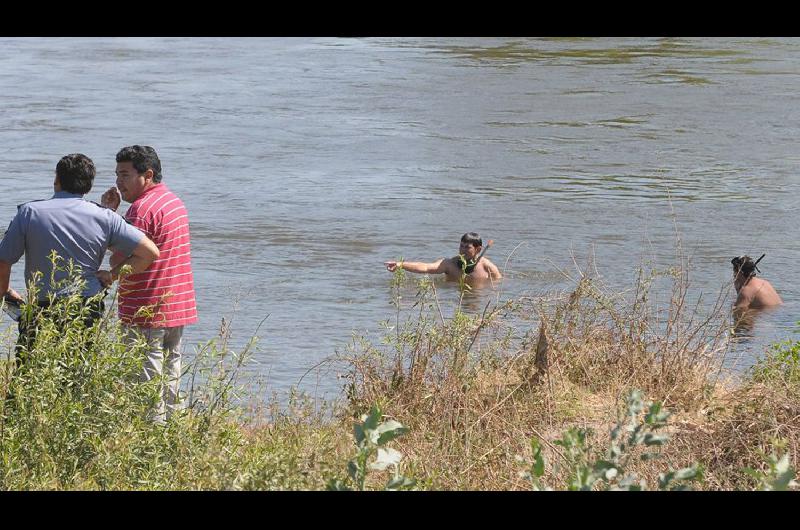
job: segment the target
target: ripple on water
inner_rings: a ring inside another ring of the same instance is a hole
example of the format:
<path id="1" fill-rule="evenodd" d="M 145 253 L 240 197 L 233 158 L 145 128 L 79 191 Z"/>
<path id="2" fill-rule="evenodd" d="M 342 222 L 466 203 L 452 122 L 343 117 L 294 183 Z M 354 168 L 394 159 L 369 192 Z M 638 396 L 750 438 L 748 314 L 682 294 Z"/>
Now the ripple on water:
<path id="1" fill-rule="evenodd" d="M 627 64 L 646 59 L 662 58 L 704 59 L 737 57 L 746 53 L 740 50 L 716 48 L 702 41 L 688 42 L 669 39 L 611 47 L 602 47 L 603 40 L 566 43 L 562 41 L 555 43 L 560 49 L 545 49 L 549 43 L 540 41 L 518 41 L 491 47 L 463 46 L 429 46 L 436 52 L 474 61 L 477 68 L 482 63 L 498 63 L 498 65 L 512 65 L 542 62 L 556 64 L 596 65 L 607 64 Z"/>

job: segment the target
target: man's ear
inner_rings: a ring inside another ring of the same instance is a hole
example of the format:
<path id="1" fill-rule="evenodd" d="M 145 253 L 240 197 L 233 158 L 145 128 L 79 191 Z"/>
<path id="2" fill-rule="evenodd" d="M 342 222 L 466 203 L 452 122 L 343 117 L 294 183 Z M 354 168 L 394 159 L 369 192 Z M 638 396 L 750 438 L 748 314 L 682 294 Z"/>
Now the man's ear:
<path id="1" fill-rule="evenodd" d="M 54 179 L 54 184 L 53 184 L 56 191 L 60 191 L 61 189 L 61 185 L 59 175 L 58 177 L 57 173 Z"/>
<path id="2" fill-rule="evenodd" d="M 154 174 L 152 169 L 147 169 L 143 175 L 145 179 L 145 180 L 149 180 L 152 181 Z"/>

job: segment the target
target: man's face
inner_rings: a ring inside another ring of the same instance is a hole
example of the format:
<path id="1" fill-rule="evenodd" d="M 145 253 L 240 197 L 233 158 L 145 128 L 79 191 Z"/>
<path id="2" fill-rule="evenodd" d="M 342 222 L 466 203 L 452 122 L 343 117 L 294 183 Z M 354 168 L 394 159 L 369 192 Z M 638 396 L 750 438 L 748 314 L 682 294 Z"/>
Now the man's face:
<path id="1" fill-rule="evenodd" d="M 116 185 L 119 190 L 123 200 L 127 202 L 132 203 L 142 195 L 142 193 L 152 185 L 152 171 L 148 170 L 144 173 L 140 175 L 133 166 L 131 161 L 117 163 L 116 168 Z"/>
<path id="2" fill-rule="evenodd" d="M 482 247 L 481 246 L 477 246 L 471 243 L 467 243 L 462 241 L 459 247 L 459 253 L 464 256 L 467 260 L 471 260 L 475 258 L 479 254 Z"/>

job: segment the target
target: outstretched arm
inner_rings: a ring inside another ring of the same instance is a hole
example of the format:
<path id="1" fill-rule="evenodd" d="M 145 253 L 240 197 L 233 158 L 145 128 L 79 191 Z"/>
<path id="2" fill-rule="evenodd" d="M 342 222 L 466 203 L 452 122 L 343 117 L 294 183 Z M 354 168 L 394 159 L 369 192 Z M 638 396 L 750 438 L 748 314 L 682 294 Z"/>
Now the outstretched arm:
<path id="1" fill-rule="evenodd" d="M 446 271 L 447 260 L 443 258 L 435 262 L 430 263 L 402 261 L 388 261 L 384 263 L 388 271 L 393 272 L 398 268 L 411 272 L 418 273 L 436 274 L 445 273 Z"/>

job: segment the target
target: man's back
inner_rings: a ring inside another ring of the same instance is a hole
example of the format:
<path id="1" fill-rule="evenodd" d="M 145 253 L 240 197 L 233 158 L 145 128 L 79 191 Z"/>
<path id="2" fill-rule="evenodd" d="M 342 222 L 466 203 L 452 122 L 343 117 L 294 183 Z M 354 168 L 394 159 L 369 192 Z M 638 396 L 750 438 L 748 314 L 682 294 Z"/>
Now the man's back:
<path id="1" fill-rule="evenodd" d="M 783 301 L 772 285 L 766 280 L 756 277 L 752 277 L 739 291 L 737 298 L 736 307 L 738 308 L 761 309 L 781 305 Z"/>
<path id="2" fill-rule="evenodd" d="M 38 296 L 39 300 L 45 300 L 50 292 L 50 277 L 53 270 L 50 254 L 55 251 L 64 261 L 58 266 L 66 268 L 66 262 L 70 260 L 81 270 L 81 276 L 88 282 L 82 294 L 88 297 L 98 293 L 103 288 L 95 274 L 100 267 L 107 248 L 113 246 L 123 252 L 131 252 L 143 235 L 129 225 L 117 214 L 85 199 L 80 195 L 59 190 L 51 199 L 35 201 L 21 205 L 3 240 L 0 258 L 13 264 L 25 254 L 25 279 L 29 282 L 37 271 L 43 273 Z M 56 270 L 53 275 L 57 283 L 68 277 L 68 271 Z"/>

